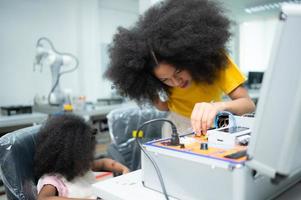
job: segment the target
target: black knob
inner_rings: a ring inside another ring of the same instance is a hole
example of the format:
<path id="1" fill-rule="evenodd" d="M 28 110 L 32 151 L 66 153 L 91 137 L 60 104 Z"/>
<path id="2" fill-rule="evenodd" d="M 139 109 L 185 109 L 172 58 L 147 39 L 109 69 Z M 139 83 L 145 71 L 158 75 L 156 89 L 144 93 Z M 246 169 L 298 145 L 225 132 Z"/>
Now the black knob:
<path id="1" fill-rule="evenodd" d="M 200 144 L 200 149 L 203 150 L 208 150 L 208 143 L 204 142 Z"/>

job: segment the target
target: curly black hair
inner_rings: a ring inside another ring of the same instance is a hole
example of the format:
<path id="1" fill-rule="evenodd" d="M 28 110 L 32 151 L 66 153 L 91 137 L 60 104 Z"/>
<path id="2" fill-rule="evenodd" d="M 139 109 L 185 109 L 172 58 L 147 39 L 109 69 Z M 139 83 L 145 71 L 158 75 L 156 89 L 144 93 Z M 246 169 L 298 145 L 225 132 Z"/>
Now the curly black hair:
<path id="1" fill-rule="evenodd" d="M 133 27 L 128 28 L 119 27 L 109 48 L 110 62 L 109 67 L 105 74 L 106 77 L 112 81 L 114 86 L 121 94 L 137 101 L 141 103 L 146 100 L 155 101 L 158 97 L 158 92 L 164 90 L 168 95 L 170 88 L 155 77 L 153 72 L 157 64 L 156 60 L 160 63 L 167 63 L 172 65 L 179 69 L 184 69 L 188 71 L 196 82 L 200 82 L 213 83 L 218 76 L 218 71 L 226 68 L 227 59 L 225 53 L 226 49 L 226 44 L 231 35 L 229 29 L 231 22 L 225 15 L 223 10 L 218 3 L 211 0 L 167 0 L 153 6 L 142 15 Z"/>
<path id="2" fill-rule="evenodd" d="M 77 116 L 67 114 L 69 115 L 63 115 L 50 117 L 45 124 L 41 128 L 38 134 L 34 162 L 34 172 L 37 179 L 46 174 L 51 174 L 58 173 L 65 177 L 69 181 L 78 176 L 84 175 L 90 168 L 94 157 L 95 145 L 96 144 L 94 135 L 96 131 L 90 127 L 83 119 Z"/>

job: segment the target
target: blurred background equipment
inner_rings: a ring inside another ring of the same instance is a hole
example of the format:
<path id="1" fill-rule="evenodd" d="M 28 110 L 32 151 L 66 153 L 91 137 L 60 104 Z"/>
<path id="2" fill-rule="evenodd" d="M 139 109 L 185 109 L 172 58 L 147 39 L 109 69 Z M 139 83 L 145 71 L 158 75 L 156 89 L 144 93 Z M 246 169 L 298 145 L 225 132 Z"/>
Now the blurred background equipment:
<path id="1" fill-rule="evenodd" d="M 264 74 L 264 72 L 256 71 L 249 71 L 248 74 L 248 78 L 247 85 L 249 89 L 260 89 L 261 87 L 262 82 Z"/>
<path id="2" fill-rule="evenodd" d="M 63 104 L 68 100 L 65 94 L 61 91 L 60 86 L 60 79 L 63 74 L 69 73 L 74 71 L 78 68 L 79 62 L 77 58 L 73 55 L 69 53 L 62 53 L 57 51 L 54 46 L 50 39 L 42 37 L 38 39 L 36 46 L 36 54 L 33 69 L 35 72 L 39 68 L 41 73 L 45 66 L 50 67 L 52 79 L 51 89 L 48 95 L 48 103 L 51 105 L 58 106 Z M 61 69 L 66 66 L 70 69 L 63 70 Z M 74 66 L 70 68 L 69 66 Z"/>
<path id="3" fill-rule="evenodd" d="M 1 109 L 1 113 L 0 114 L 4 116 L 8 116 L 27 113 L 32 113 L 32 106 L 28 105 L 16 105 L 14 106 L 1 106 L 0 109 Z"/>

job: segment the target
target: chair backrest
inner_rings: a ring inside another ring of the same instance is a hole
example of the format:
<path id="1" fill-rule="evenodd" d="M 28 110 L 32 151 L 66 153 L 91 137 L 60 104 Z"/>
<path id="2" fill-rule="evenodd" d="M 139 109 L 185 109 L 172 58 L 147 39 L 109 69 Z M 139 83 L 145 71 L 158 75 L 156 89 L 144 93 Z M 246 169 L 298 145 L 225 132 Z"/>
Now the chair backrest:
<path id="1" fill-rule="evenodd" d="M 109 130 L 112 142 L 112 143 L 109 147 L 108 152 L 109 156 L 118 161 L 128 166 L 131 170 L 135 170 L 139 168 L 140 162 L 140 151 L 136 151 L 136 146 L 133 138 L 132 137 L 132 131 L 138 129 L 140 125 L 147 121 L 152 119 L 163 118 L 167 117 L 167 112 L 162 112 L 152 107 L 148 107 L 140 108 L 136 106 L 130 106 L 132 107 L 119 108 L 112 111 L 107 115 Z M 157 122 L 150 125 L 146 126 L 142 129 L 145 135 L 144 141 L 146 141 L 157 138 L 161 138 L 161 129 L 164 122 Z"/>
<path id="2" fill-rule="evenodd" d="M 135 106 L 131 106 L 129 107 L 125 107 L 112 110 L 107 116 L 109 129 L 110 134 L 112 142 L 116 144 L 121 144 L 127 141 L 132 138 L 132 131 L 138 129 L 140 125 L 147 121 L 152 119 L 163 118 L 167 117 L 167 112 L 163 112 L 159 111 L 153 107 L 146 107 L 142 108 Z M 142 128 L 145 133 L 146 138 L 161 137 L 161 129 L 163 122 L 157 122 L 153 124 Z"/>
<path id="3" fill-rule="evenodd" d="M 36 139 L 37 133 L 39 130 L 40 126 L 33 126 L 12 132 L 5 135 L 0 138 L 0 173 L 5 189 L 8 200 L 14 199 L 13 200 L 17 199 L 28 200 L 36 199 L 37 194 L 36 189 L 36 180 L 34 179 L 33 168 L 33 161 L 35 149 Z"/>

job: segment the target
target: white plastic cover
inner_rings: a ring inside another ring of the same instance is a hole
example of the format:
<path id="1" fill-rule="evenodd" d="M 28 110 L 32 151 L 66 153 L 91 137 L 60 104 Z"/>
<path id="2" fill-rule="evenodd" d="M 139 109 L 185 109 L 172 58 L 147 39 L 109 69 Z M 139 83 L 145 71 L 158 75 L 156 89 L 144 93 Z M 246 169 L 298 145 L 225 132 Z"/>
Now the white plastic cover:
<path id="1" fill-rule="evenodd" d="M 37 192 L 36 189 L 36 181 L 33 174 L 33 161 L 35 148 L 36 136 L 39 130 L 40 126 L 33 126 L 12 132 L 5 135 L 0 138 L 0 172 L 1 178 L 4 184 L 6 193 L 8 199 L 19 199 L 23 200 L 32 199 L 36 199 Z"/>
<path id="2" fill-rule="evenodd" d="M 275 44 L 273 48 L 273 53 L 271 57 L 270 65 L 264 76 L 263 86 L 260 95 L 259 102 L 256 113 L 255 126 L 252 135 L 248 151 L 250 159 L 247 163 L 247 165 L 261 173 L 273 178 L 277 175 L 290 176 L 301 171 L 301 161 L 300 157 L 301 153 L 301 39 L 300 35 L 301 31 L 301 5 L 296 5 L 290 4 L 283 7 L 283 12 L 280 17 L 279 26 L 275 40 Z"/>
<path id="3" fill-rule="evenodd" d="M 152 119 L 163 118 L 167 117 L 167 112 L 163 112 L 159 111 L 153 107 L 143 107 L 143 108 L 136 106 L 128 106 L 113 110 L 107 115 L 108 121 L 109 130 L 111 137 L 112 143 L 108 149 L 108 156 L 122 163 L 128 167 L 131 171 L 136 170 L 140 168 L 140 151 L 137 146 L 132 135 L 132 131 L 137 129 L 145 122 Z M 143 128 L 144 136 L 143 142 L 151 140 L 157 138 L 161 138 L 161 130 L 163 122 L 156 122 L 148 125 Z"/>

